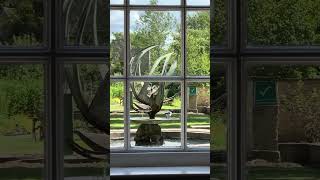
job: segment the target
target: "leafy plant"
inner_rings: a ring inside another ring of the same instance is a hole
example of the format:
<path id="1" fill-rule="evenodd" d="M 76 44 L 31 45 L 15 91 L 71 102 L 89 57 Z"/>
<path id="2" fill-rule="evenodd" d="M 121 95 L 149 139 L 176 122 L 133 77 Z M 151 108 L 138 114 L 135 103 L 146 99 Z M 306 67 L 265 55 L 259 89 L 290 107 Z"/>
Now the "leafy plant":
<path id="1" fill-rule="evenodd" d="M 320 113 L 319 109 L 320 105 L 320 90 L 316 88 L 309 90 L 304 87 L 304 82 L 300 79 L 294 87 L 289 87 L 289 90 L 286 95 L 281 96 L 281 101 L 283 105 L 282 110 L 290 113 L 290 118 L 292 118 L 293 122 L 302 121 L 304 125 L 305 135 L 309 140 L 311 142 L 320 142 Z"/>

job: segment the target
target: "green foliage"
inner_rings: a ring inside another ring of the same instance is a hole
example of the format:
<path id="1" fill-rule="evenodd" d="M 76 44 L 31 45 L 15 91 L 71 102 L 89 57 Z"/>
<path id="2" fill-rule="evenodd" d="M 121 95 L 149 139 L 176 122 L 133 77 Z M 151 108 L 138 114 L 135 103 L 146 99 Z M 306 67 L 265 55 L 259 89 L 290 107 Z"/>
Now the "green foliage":
<path id="1" fill-rule="evenodd" d="M 114 39 L 111 40 L 110 46 L 111 68 L 111 75 L 121 75 L 123 74 L 124 66 L 124 62 L 125 56 L 124 58 L 125 52 L 125 41 L 124 34 L 122 33 L 113 33 Z"/>
<path id="2" fill-rule="evenodd" d="M 214 0 L 213 9 L 213 14 L 210 18 L 213 26 L 210 28 L 211 32 L 211 37 L 210 35 L 212 46 L 219 46 L 219 47 L 223 46 L 227 46 L 228 40 L 228 34 L 227 30 L 228 28 L 228 24 L 227 5 L 228 4 L 226 0 Z"/>
<path id="3" fill-rule="evenodd" d="M 209 75 L 210 69 L 210 30 L 209 32 L 210 26 L 210 21 L 209 12 L 199 12 L 195 13 L 188 14 L 187 21 L 187 68 L 188 74 L 193 75 Z"/>
<path id="4" fill-rule="evenodd" d="M 0 119 L 0 135 L 6 134 L 10 134 L 14 133 L 18 130 L 26 131 L 24 133 L 30 134 L 32 131 L 32 119 L 26 115 L 25 114 L 21 114 L 13 115 L 10 117 L 9 117 L 5 114 L 1 114 Z M 17 126 L 18 124 L 18 128 Z"/>
<path id="5" fill-rule="evenodd" d="M 320 1 L 318 0 L 249 0 L 248 7 L 249 16 L 248 17 L 248 40 L 251 45 L 315 45 L 320 44 Z"/>
<path id="6" fill-rule="evenodd" d="M 11 116 L 17 114 L 25 114 L 32 118 L 36 117 L 39 118 L 39 115 L 41 111 L 41 108 L 43 108 L 43 90 L 39 84 L 38 82 L 31 82 L 29 81 L 24 83 L 22 82 L 17 83 L 15 86 L 8 87 L 7 92 L 8 106 L 8 110 L 9 116 Z"/>
<path id="7" fill-rule="evenodd" d="M 0 32 L 1 30 L 0 39 L 0 44 L 7 45 L 22 46 L 39 45 L 39 42 L 42 42 L 43 38 L 42 30 L 43 26 L 43 0 L 0 0 Z"/>
<path id="8" fill-rule="evenodd" d="M 0 68 L 0 98 L 1 102 L 0 107 L 0 125 L 2 129 L 2 133 L 8 133 L 13 131 L 17 128 L 21 128 L 26 130 L 28 132 L 32 132 L 32 121 L 36 119 L 41 121 L 43 117 L 44 98 L 43 89 L 43 70 L 41 65 L 1 65 Z M 15 127 L 17 123 L 20 127 Z"/>
<path id="9" fill-rule="evenodd" d="M 320 141 L 320 114 L 319 110 L 320 104 L 320 90 L 316 88 L 310 89 L 306 89 L 302 80 L 299 80 L 296 85 L 289 87 L 287 93 L 281 97 L 282 111 L 289 113 L 291 119 L 292 117 L 292 122 L 303 122 L 304 126 L 305 134 L 309 141 L 319 143 Z"/>
<path id="10" fill-rule="evenodd" d="M 123 83 L 119 82 L 115 82 L 117 83 L 112 83 L 110 87 L 110 97 L 112 98 L 116 98 L 121 99 L 124 95 L 124 88 Z"/>
<path id="11" fill-rule="evenodd" d="M 320 66 L 312 65 L 314 66 L 306 65 L 284 65 L 278 66 L 280 65 L 274 66 L 269 66 L 257 66 L 250 69 L 249 74 L 252 78 L 267 78 L 280 80 L 281 79 L 314 79 L 319 77 L 320 73 Z"/>
<path id="12" fill-rule="evenodd" d="M 4 64 L 0 66 L 0 74 L 1 80 L 18 80 L 25 81 L 39 79 L 43 78 L 43 66 L 41 65 L 35 65 L 31 64 L 25 65 L 6 65 Z"/>

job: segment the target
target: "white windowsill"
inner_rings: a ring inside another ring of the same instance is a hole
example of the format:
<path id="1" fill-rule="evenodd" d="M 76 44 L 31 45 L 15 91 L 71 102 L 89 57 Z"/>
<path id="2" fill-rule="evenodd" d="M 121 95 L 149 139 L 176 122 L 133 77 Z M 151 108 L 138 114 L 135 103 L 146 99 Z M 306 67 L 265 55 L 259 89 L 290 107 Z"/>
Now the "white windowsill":
<path id="1" fill-rule="evenodd" d="M 209 175 L 210 173 L 210 167 L 208 166 L 188 166 L 186 167 L 181 166 L 177 167 L 138 167 L 118 168 L 111 168 L 110 171 L 111 176 L 121 176 L 150 175 Z"/>
<path id="2" fill-rule="evenodd" d="M 124 167 L 122 168 L 137 167 L 153 167 L 151 168 L 158 167 L 194 167 L 199 166 L 203 167 L 210 166 L 210 152 L 148 152 L 142 153 L 111 153 L 110 165 L 114 168 L 119 168 Z"/>

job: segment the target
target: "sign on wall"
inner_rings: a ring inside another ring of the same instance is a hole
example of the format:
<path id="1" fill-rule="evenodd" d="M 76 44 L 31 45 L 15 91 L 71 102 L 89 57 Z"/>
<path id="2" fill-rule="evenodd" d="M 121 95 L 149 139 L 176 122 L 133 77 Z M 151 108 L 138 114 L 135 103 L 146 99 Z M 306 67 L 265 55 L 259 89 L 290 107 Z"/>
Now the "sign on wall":
<path id="1" fill-rule="evenodd" d="M 255 105 L 273 105 L 277 104 L 277 94 L 276 81 L 255 81 L 255 101 Z"/>
<path id="2" fill-rule="evenodd" d="M 197 87 L 195 86 L 190 86 L 189 89 L 189 96 L 196 96 L 197 94 Z"/>

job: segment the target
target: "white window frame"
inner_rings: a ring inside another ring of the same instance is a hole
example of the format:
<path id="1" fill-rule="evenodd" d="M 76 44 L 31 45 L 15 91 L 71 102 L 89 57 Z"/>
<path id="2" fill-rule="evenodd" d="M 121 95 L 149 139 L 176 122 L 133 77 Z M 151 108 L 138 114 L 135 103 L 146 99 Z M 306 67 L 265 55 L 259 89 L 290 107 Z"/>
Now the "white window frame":
<path id="1" fill-rule="evenodd" d="M 110 81 L 124 82 L 125 88 L 125 100 L 124 105 L 125 109 L 124 128 L 124 147 L 111 149 L 111 167 L 160 166 L 181 166 L 192 165 L 209 166 L 210 156 L 209 147 L 201 148 L 192 148 L 187 146 L 186 111 L 186 107 L 185 107 L 187 96 L 186 98 L 187 82 L 210 82 L 210 76 L 188 76 L 186 72 L 186 13 L 190 11 L 206 11 L 210 12 L 210 6 L 186 6 L 186 0 L 181 0 L 181 5 L 130 5 L 128 0 L 124 0 L 124 5 L 110 5 L 110 12 L 113 10 L 120 10 L 124 12 L 124 21 L 125 51 L 125 57 L 124 62 L 125 66 L 123 76 L 111 76 Z M 181 83 L 181 98 L 182 102 L 181 113 L 181 147 L 177 148 L 169 148 L 171 147 L 160 148 L 130 147 L 130 135 L 129 114 L 130 110 L 128 104 L 130 104 L 129 91 L 129 83 L 136 80 L 147 81 L 172 81 Z M 140 77 L 135 77 L 129 76 L 129 69 L 127 66 L 130 60 L 130 11 L 135 11 L 139 10 L 144 11 L 148 10 L 161 11 L 177 11 L 181 12 L 181 34 L 182 38 L 181 49 L 182 54 L 181 73 L 179 76 L 165 77 L 150 77 L 146 76 Z"/>

